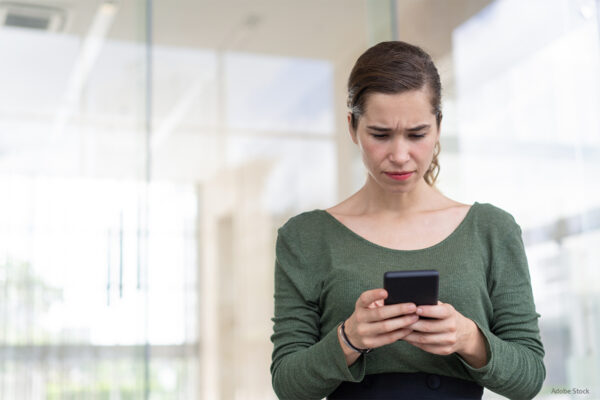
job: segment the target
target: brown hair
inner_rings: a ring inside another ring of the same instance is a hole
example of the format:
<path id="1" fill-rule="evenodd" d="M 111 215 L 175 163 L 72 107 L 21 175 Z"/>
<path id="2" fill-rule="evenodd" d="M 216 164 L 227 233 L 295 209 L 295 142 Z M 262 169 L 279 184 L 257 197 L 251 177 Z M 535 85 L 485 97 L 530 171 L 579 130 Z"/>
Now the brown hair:
<path id="1" fill-rule="evenodd" d="M 350 74 L 348 81 L 348 98 L 347 102 L 351 115 L 351 127 L 356 130 L 360 118 L 364 112 L 367 98 L 370 93 L 396 94 L 412 90 L 420 90 L 424 88 L 429 91 L 432 112 L 435 116 L 438 130 L 442 119 L 441 104 L 441 84 L 438 72 L 430 56 L 419 47 L 400 41 L 389 41 L 380 43 L 370 48 L 361 55 L 356 62 Z M 440 168 L 438 158 L 440 148 L 439 142 L 435 145 L 433 158 L 430 166 L 424 177 L 425 181 L 432 186 L 436 181 Z"/>

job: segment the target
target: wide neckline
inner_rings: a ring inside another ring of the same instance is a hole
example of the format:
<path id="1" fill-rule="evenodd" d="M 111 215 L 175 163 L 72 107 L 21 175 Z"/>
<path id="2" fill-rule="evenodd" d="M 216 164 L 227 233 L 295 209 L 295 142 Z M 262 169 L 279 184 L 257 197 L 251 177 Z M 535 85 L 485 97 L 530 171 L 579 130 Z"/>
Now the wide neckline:
<path id="1" fill-rule="evenodd" d="M 320 213 L 324 214 L 337 225 L 343 229 L 346 232 L 357 239 L 373 247 L 387 251 L 401 253 L 421 252 L 434 249 L 443 245 L 454 237 L 463 228 L 474 213 L 474 209 L 480 205 L 478 202 L 474 202 L 469 208 L 469 209 L 457 227 L 447 236 L 439 242 L 427 247 L 419 249 L 396 249 L 380 245 L 371 241 L 360 235 L 348 227 L 327 211 L 323 209 L 317 209 Z"/>

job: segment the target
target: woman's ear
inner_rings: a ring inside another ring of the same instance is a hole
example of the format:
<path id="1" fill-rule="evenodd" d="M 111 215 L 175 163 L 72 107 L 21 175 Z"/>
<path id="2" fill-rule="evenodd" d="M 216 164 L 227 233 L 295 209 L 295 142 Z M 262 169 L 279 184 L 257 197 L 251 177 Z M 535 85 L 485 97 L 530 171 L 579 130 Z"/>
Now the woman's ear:
<path id="1" fill-rule="evenodd" d="M 356 132 L 353 127 L 353 116 L 351 112 L 348 112 L 347 118 L 348 122 L 348 129 L 351 136 L 352 141 L 356 144 L 358 144 L 357 136 Z"/>

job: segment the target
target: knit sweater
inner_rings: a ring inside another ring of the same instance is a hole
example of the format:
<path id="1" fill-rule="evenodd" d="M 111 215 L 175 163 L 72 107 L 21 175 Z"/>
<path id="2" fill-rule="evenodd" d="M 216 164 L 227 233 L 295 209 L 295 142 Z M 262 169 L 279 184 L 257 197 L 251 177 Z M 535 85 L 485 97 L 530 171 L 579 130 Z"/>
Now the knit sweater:
<path id="1" fill-rule="evenodd" d="M 430 247 L 417 250 L 396 250 L 377 245 L 356 234 L 324 210 L 307 211 L 292 218 L 278 230 L 276 246 L 274 312 L 272 341 L 274 345 L 271 368 L 273 388 L 281 399 L 321 399 L 332 393 L 342 381 L 359 382 L 368 374 L 395 372 L 424 372 L 470 380 L 512 399 L 532 398 L 538 393 L 545 377 L 544 350 L 540 338 L 538 324 L 539 315 L 535 309 L 526 257 L 521 237 L 521 229 L 510 214 L 492 205 L 475 203 L 457 228 L 444 240 Z M 484 335 L 489 356 L 487 364 L 480 368 L 473 368 L 457 354 L 442 356 L 429 353 L 402 341 L 380 347 L 360 357 L 348 368 L 335 328 L 353 313 L 356 301 L 363 291 L 383 287 L 383 275 L 387 270 L 434 269 L 439 270 L 439 300 L 450 304 L 465 317 L 472 319 Z"/>

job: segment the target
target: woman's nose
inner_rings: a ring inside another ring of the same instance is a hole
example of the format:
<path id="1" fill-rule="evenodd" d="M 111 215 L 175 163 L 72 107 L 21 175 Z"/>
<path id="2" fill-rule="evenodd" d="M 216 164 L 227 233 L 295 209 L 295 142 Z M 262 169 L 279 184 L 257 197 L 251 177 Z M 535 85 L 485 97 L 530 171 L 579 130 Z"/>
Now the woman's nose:
<path id="1" fill-rule="evenodd" d="M 409 144 L 402 139 L 394 139 L 391 143 L 390 153 L 389 156 L 391 161 L 398 163 L 404 163 L 410 159 L 409 152 Z"/>

